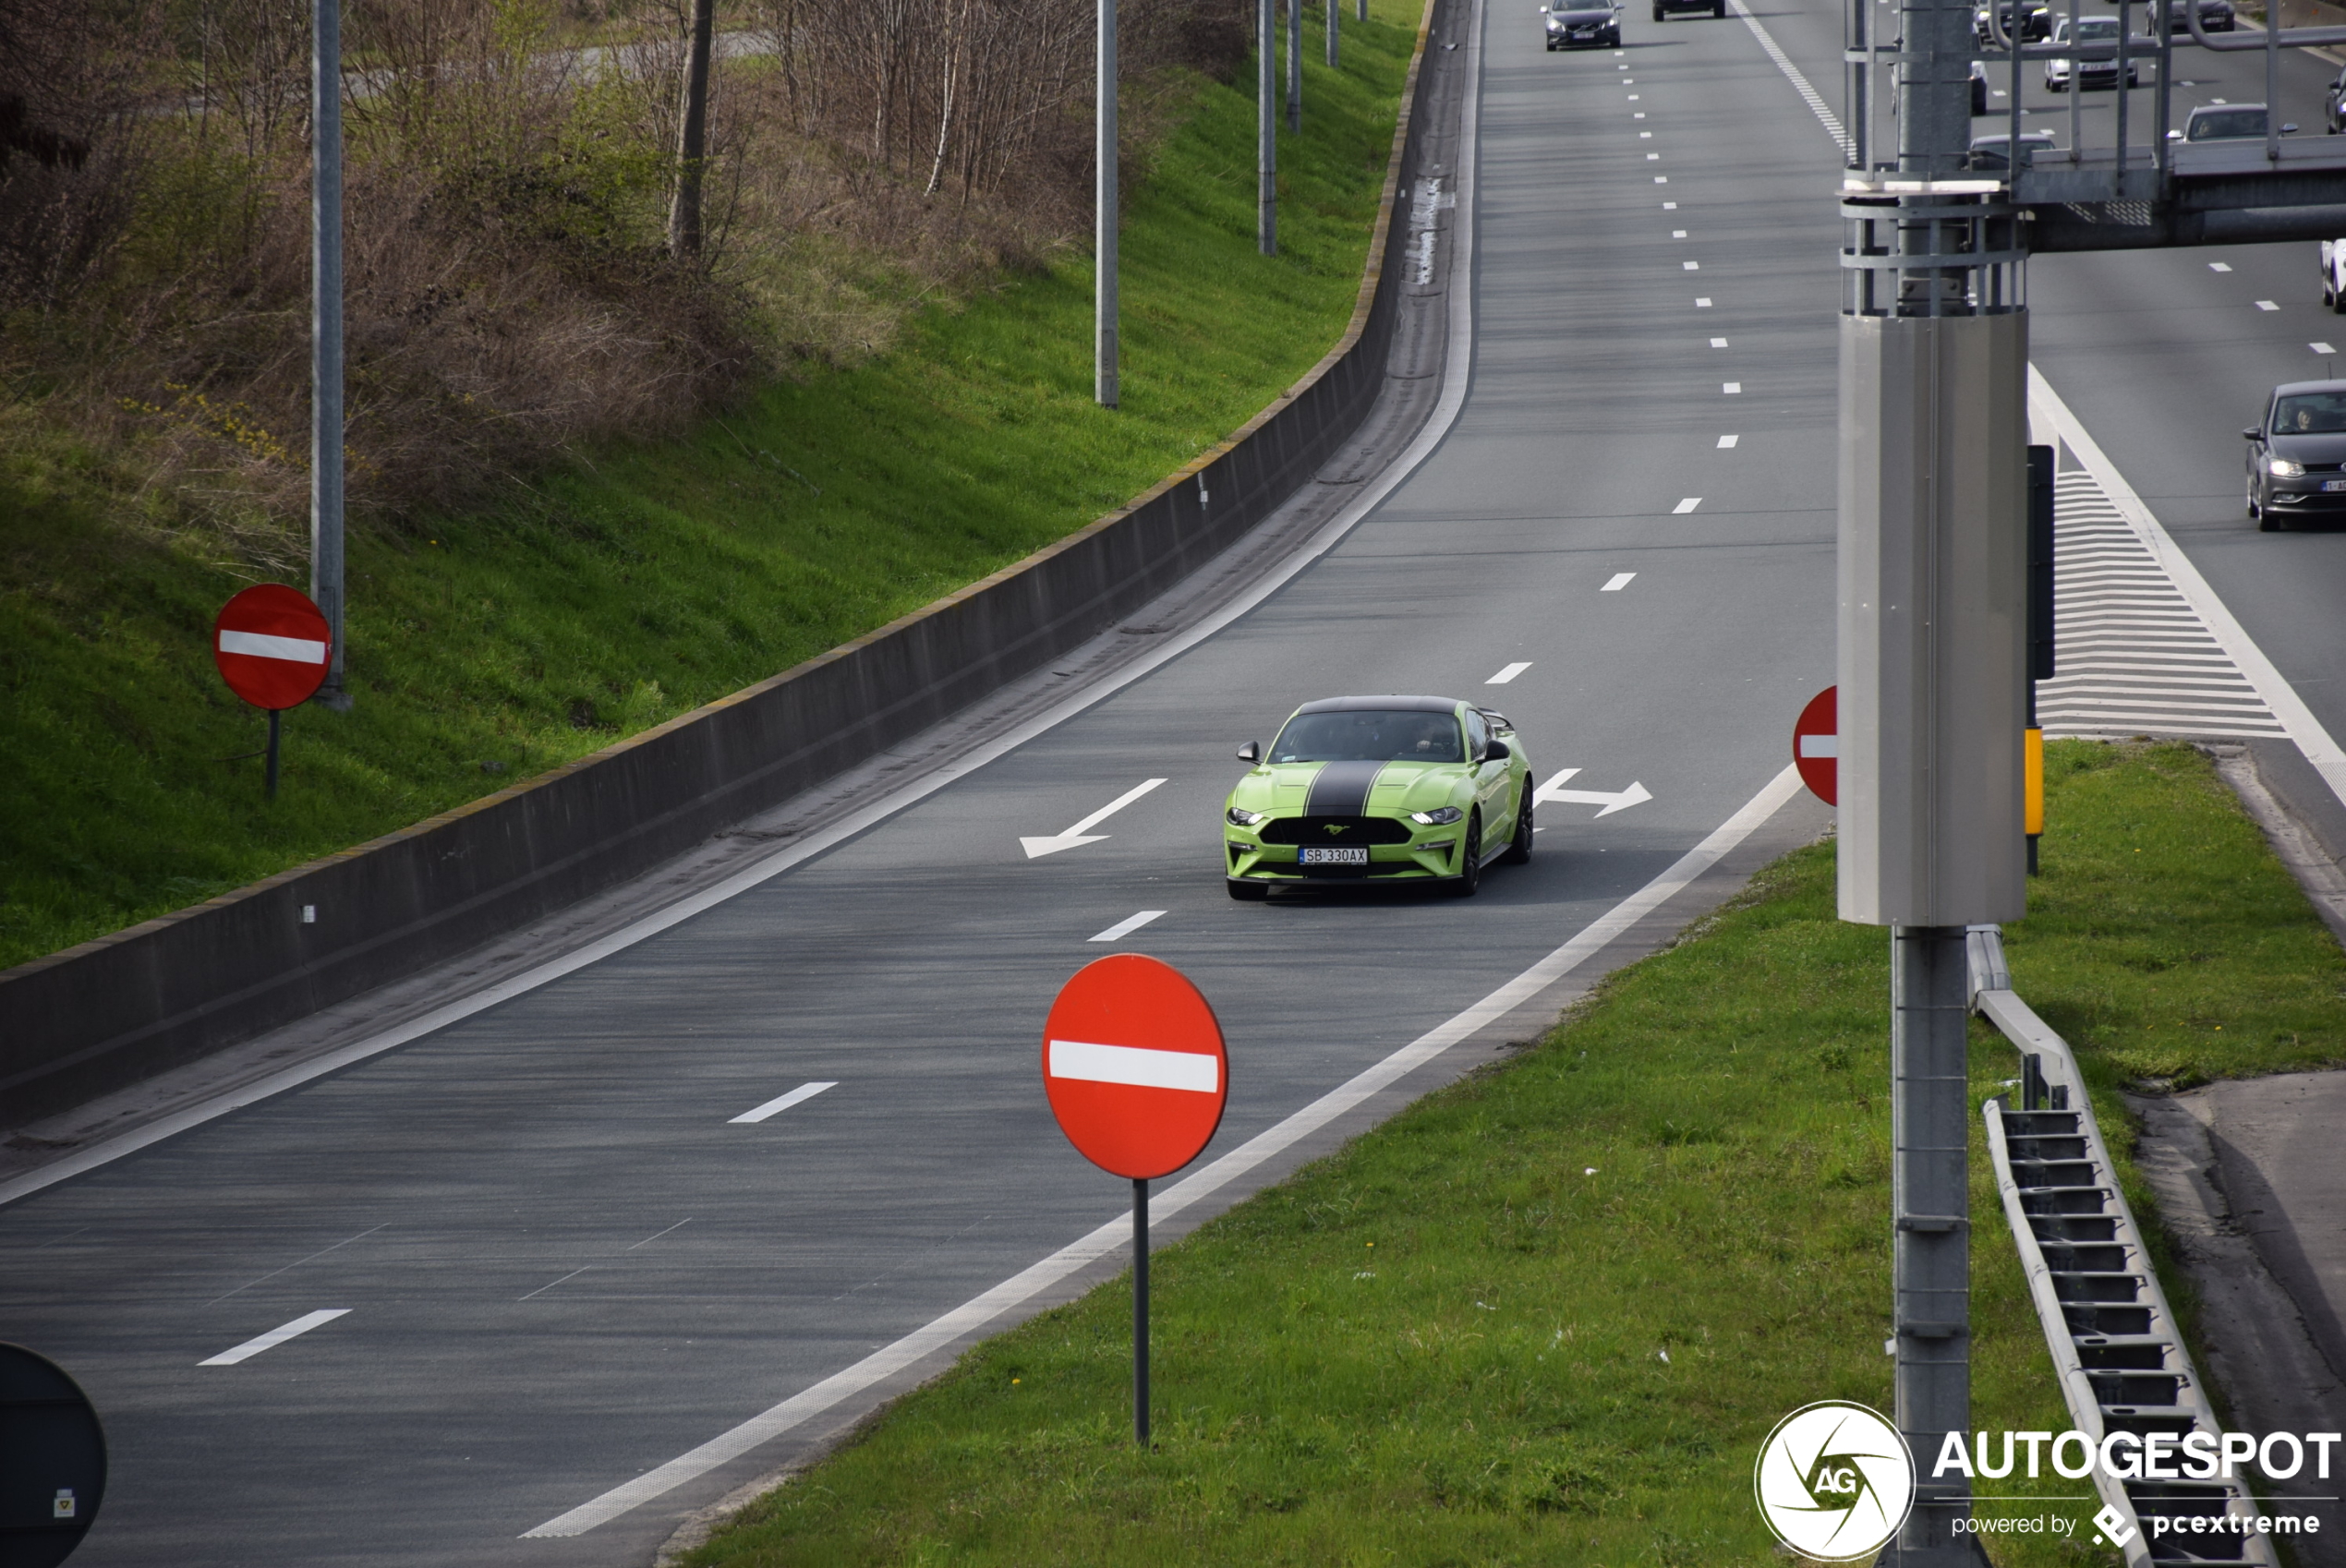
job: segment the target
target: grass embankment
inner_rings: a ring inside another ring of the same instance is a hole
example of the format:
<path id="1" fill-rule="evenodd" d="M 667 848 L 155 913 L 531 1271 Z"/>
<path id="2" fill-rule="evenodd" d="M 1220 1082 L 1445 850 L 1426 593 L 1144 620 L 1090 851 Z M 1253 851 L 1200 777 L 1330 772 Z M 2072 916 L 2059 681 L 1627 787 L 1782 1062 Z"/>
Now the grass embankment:
<path id="1" fill-rule="evenodd" d="M 212 615 L 249 577 L 188 545 L 118 525 L 139 504 L 90 454 L 48 446 L 0 453 L 0 717 L 7 801 L 0 820 L 0 967 L 111 931 L 452 808 L 783 669 L 1063 537 L 1227 435 L 1332 346 L 1353 309 L 1418 18 L 1417 0 L 1375 0 L 1368 26 L 1348 21 L 1340 72 L 1307 58 L 1304 132 L 1281 138 L 1280 256 L 1257 254 L 1252 71 L 1234 86 L 1199 80 L 1187 119 L 1154 153 L 1128 204 L 1122 236 L 1122 408 L 1092 404 L 1092 270 L 1078 255 L 957 309 L 931 309 L 881 358 L 768 390 L 685 441 L 602 451 L 519 485 L 502 506 L 351 539 L 348 661 L 356 710 L 289 715 L 284 794 L 265 805 L 256 761 L 264 721 L 224 692 L 208 655 Z"/>
<path id="2" fill-rule="evenodd" d="M 1833 1396 L 1890 1407 L 1886 933 L 1835 921 L 1830 844 L 1786 857 L 1690 940 L 1622 972 L 1523 1057 L 1440 1092 L 1163 1253 L 1154 1268 L 1157 1447 L 1143 1455 L 1129 1440 L 1129 1283 L 1118 1282 L 984 1345 L 840 1453 L 763 1500 L 689 1561 L 707 1568 L 792 1563 L 1763 1563 L 1780 1561 L 1750 1500 L 1751 1466 L 1766 1430 L 1797 1405 Z M 2097 1084 L 2269 1071 L 2346 1060 L 2346 959 L 2195 752 L 2069 742 L 2050 748 L 2051 826 L 2028 921 L 2011 928 L 2009 951 L 2020 992 L 2074 1040 Z M 2068 1426 L 1975 1125 L 1975 1425 L 2061 1430 Z M 1983 1027 L 1974 1034 L 1974 1102 L 2015 1075 L 2013 1050 Z M 2115 1561 L 2025 1537 L 1993 1549 L 2009 1564 Z M 2084 1483 L 2012 1480 L 1990 1489 L 2077 1494 L 2072 1519 L 2092 1513 Z M 2104 1096 L 2102 1124 L 2123 1144 L 2123 1110 Z"/>

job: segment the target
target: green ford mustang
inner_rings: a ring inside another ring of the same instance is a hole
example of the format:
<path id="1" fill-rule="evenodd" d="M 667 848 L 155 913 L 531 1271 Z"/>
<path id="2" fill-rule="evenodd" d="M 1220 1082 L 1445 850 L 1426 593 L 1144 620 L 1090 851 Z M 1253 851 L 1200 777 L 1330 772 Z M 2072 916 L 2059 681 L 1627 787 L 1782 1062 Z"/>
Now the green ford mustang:
<path id="1" fill-rule="evenodd" d="M 1533 815 L 1530 766 L 1505 716 L 1449 698 L 1383 695 L 1336 698 L 1309 703 L 1291 715 L 1266 753 L 1252 742 L 1237 754 L 1255 766 L 1233 789 L 1225 806 L 1226 883 L 1233 899 L 1261 899 L 1274 887 L 1326 880 L 1442 881 L 1461 897 L 1476 892 L 1483 866 L 1497 858 L 1522 864 L 1532 852 Z"/>

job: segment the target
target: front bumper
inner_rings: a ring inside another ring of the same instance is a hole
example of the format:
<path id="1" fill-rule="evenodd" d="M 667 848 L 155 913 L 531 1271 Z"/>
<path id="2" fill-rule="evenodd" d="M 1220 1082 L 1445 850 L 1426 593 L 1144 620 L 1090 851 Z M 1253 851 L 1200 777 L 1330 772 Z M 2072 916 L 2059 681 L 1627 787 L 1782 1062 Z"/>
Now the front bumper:
<path id="1" fill-rule="evenodd" d="M 2266 504 L 2277 512 L 2305 514 L 2346 513 L 2346 491 L 2322 491 L 2318 486 L 2325 480 L 2335 481 L 2342 476 L 2332 474 L 2308 476 L 2298 478 L 2277 478 L 2270 480 Z"/>
<path id="2" fill-rule="evenodd" d="M 1600 47 L 1617 41 L 1618 34 L 1610 23 L 1549 30 L 1545 37 L 1550 47 Z"/>
<path id="3" fill-rule="evenodd" d="M 1274 838 L 1289 836 L 1299 817 L 1272 818 L 1250 829 L 1225 824 L 1225 874 L 1233 879 L 1294 885 L 1332 881 L 1440 879 L 1459 875 L 1466 822 L 1421 826 L 1402 817 L 1378 816 L 1372 825 L 1390 835 L 1396 827 L 1408 833 L 1407 841 L 1368 844 L 1368 863 L 1345 865 L 1301 864 L 1301 844 L 1264 842 L 1265 833 Z"/>

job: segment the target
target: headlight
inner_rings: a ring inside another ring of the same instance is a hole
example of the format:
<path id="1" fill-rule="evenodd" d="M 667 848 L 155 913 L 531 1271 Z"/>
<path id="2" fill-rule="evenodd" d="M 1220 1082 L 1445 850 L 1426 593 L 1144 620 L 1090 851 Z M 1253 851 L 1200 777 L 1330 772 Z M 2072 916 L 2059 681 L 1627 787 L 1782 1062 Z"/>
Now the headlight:
<path id="1" fill-rule="evenodd" d="M 1429 811 L 1414 812 L 1410 814 L 1411 820 L 1420 824 L 1429 826 L 1440 826 L 1457 823 L 1464 814 L 1462 810 L 1455 806 L 1444 806 Z"/>
<path id="2" fill-rule="evenodd" d="M 2300 476 L 2305 472 L 2304 465 L 2297 462 L 2275 456 L 2267 459 L 2268 473 L 2277 476 Z"/>
<path id="3" fill-rule="evenodd" d="M 1232 806 L 1226 811 L 1226 819 L 1230 825 L 1241 827 L 1252 827 L 1266 820 L 1267 814 L 1253 812 Z"/>

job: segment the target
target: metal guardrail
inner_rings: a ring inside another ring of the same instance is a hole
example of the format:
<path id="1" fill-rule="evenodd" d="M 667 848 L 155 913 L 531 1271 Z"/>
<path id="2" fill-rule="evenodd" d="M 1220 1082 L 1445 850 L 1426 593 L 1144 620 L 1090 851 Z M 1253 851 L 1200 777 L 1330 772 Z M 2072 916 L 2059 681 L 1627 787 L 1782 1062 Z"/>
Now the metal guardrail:
<path id="1" fill-rule="evenodd" d="M 2074 1055 L 2066 1043 L 2013 992 L 1997 926 L 1974 926 L 1967 933 L 1974 1010 L 1988 1018 L 2022 1052 L 2021 1108 L 1997 1095 L 1981 1108 L 1999 1190 L 2074 1428 L 2100 1445 L 2108 1433 L 2222 1434 L 2115 1176 Z M 2128 1568 L 2216 1562 L 2279 1568 L 2268 1539 L 2252 1532 L 2222 1536 L 2158 1528 L 2161 1520 L 2207 1516 L 2255 1517 L 2256 1502 L 2242 1480 L 2113 1478 L 2095 1465 L 2095 1488 L 2117 1520 Z"/>

